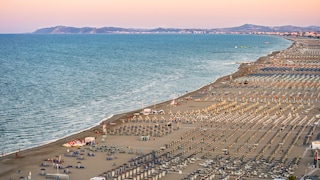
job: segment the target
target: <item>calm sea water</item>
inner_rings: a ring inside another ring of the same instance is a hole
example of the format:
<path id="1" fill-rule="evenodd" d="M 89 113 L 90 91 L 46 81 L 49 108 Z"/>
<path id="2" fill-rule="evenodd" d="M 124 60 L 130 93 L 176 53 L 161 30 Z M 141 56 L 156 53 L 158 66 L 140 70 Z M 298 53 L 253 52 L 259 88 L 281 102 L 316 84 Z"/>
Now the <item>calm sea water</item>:
<path id="1" fill-rule="evenodd" d="M 102 119 L 121 113 L 141 108 L 142 102 L 146 106 L 172 99 L 188 91 L 192 91 L 212 82 L 219 77 L 236 71 L 238 66 L 237 62 L 253 61 L 273 51 L 287 48 L 292 42 L 273 36 L 235 35 L 102 35 L 48 35 L 20 34 L 18 35 L 0 35 L 0 151 L 7 154 L 18 150 L 39 146 L 91 127 L 100 123 Z"/>

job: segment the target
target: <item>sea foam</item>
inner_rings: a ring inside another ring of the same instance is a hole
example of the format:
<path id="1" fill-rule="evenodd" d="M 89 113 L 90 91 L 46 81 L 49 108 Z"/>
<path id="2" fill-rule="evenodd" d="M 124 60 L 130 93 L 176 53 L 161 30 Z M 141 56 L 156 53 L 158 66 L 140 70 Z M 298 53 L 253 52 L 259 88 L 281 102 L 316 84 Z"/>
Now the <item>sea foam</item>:
<path id="1" fill-rule="evenodd" d="M 236 71 L 239 64 L 235 63 L 252 61 L 273 51 L 287 48 L 292 43 L 276 36 L 235 35 L 97 35 L 46 35 L 23 34 L 19 35 L 0 35 L 0 92 L 1 96 L 0 107 L 0 137 L 1 151 L 5 154 L 42 145 L 92 127 L 113 115 L 142 108 L 142 103 L 146 106 L 165 101 L 199 88 L 222 76 Z M 233 48 L 238 44 L 256 48 Z M 270 42 L 266 46 L 265 42 Z"/>

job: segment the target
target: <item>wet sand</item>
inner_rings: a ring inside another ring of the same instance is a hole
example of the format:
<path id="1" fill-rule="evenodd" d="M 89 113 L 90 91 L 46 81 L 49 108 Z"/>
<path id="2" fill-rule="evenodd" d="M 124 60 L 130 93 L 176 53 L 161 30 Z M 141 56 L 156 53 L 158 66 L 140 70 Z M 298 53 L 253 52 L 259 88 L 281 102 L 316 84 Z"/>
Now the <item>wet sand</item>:
<path id="1" fill-rule="evenodd" d="M 116 115 L 107 121 L 107 131 L 103 134 L 102 125 L 93 128 L 49 144 L 14 154 L 0 158 L 0 179 L 18 179 L 27 178 L 30 171 L 32 179 L 48 179 L 48 174 L 59 173 L 68 175 L 70 179 L 89 179 L 96 176 L 102 176 L 112 179 L 215 179 L 227 178 L 235 179 L 240 177 L 244 179 L 272 179 L 278 177 L 286 178 L 290 175 L 301 177 L 308 173 L 319 176 L 320 172 L 317 168 L 313 168 L 313 152 L 310 148 L 310 142 L 318 138 L 319 128 L 317 124 L 319 120 L 315 116 L 320 113 L 320 41 L 312 39 L 303 39 L 295 38 L 293 45 L 283 51 L 275 52 L 254 62 L 241 64 L 237 72 L 231 75 L 227 75 L 208 85 L 196 91 L 177 98 L 174 103 L 168 101 L 156 105 L 155 110 L 163 110 L 165 114 L 137 115 L 141 110 Z M 61 145 L 76 138 L 83 139 L 91 136 L 96 137 L 97 144 L 80 147 L 65 148 Z M 60 164 L 61 169 L 54 168 L 55 164 Z M 69 157 L 74 152 L 78 152 L 75 157 Z M 154 106 L 148 108 L 154 109 Z"/>

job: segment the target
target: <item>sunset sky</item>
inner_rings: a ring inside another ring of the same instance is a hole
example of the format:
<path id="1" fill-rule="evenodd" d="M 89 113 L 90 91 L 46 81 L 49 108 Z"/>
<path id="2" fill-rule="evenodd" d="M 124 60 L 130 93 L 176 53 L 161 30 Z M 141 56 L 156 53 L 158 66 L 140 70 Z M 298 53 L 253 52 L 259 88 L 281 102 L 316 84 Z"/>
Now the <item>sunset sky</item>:
<path id="1" fill-rule="evenodd" d="M 305 26 L 315 25 L 320 26 L 320 0 L 0 0 L 0 33 L 23 33 L 32 32 L 40 28 L 60 25 L 78 27 L 106 27 L 110 26 L 132 28 L 153 28 L 162 27 L 166 28 L 170 27 L 175 28 L 213 28 L 238 26 L 247 23 L 259 25 L 274 26 L 286 25 Z"/>

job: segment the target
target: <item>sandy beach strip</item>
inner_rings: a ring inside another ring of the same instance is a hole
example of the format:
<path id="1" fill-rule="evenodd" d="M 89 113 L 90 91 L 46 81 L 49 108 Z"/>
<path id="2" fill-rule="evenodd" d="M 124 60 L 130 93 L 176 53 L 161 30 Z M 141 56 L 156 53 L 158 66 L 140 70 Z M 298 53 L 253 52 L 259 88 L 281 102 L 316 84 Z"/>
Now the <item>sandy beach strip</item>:
<path id="1" fill-rule="evenodd" d="M 187 94 L 172 101 L 167 101 L 148 108 L 155 110 L 159 113 L 145 115 L 139 110 L 116 115 L 106 121 L 106 132 L 103 132 L 103 124 L 82 132 L 43 146 L 27 150 L 0 158 L 0 179 L 26 179 L 29 175 L 33 179 L 44 179 L 52 177 L 56 174 L 63 174 L 70 179 L 88 179 L 100 176 L 109 179 L 218 179 L 226 178 L 263 179 L 285 178 L 291 175 L 298 177 L 307 177 L 307 174 L 320 176 L 320 171 L 313 167 L 314 152 L 310 147 L 311 142 L 320 138 L 318 123 L 320 119 L 316 115 L 320 114 L 320 40 L 301 38 L 292 38 L 293 44 L 285 50 L 272 53 L 253 62 L 241 64 L 237 72 L 220 78 L 216 81 L 198 90 Z M 70 148 L 62 147 L 62 144 L 75 139 L 82 139 L 86 137 L 96 137 L 96 144 Z"/>

